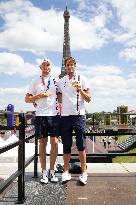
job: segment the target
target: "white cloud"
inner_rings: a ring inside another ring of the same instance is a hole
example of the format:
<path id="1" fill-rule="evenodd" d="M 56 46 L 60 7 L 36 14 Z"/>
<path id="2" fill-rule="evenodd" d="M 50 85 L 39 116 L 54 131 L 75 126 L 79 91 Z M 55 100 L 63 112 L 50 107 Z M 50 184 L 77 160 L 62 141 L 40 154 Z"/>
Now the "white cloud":
<path id="1" fill-rule="evenodd" d="M 88 78 L 90 77 L 91 78 L 95 78 L 95 77 L 99 78 L 99 77 L 103 79 L 105 78 L 109 78 L 109 76 L 120 76 L 122 73 L 121 68 L 116 67 L 111 65 L 105 66 L 107 65 L 99 65 L 89 66 L 82 64 L 78 64 L 79 71 Z"/>
<path id="2" fill-rule="evenodd" d="M 97 49 L 102 47 L 107 41 L 110 36 L 110 33 L 108 29 L 106 29 L 105 25 L 106 23 L 105 16 L 101 15 L 95 17 L 91 20 L 87 22 L 84 22 L 80 19 L 74 16 L 71 16 L 70 31 L 71 43 L 71 47 L 73 50 L 90 49 Z"/>
<path id="3" fill-rule="evenodd" d="M 1 46 L 7 48 L 11 50 L 21 50 L 35 52 L 40 52 L 44 54 L 45 50 L 52 51 L 58 51 L 62 47 L 63 21 L 62 13 L 60 12 L 56 12 L 56 11 L 52 9 L 48 10 L 43 10 L 39 8 L 33 6 L 30 2 L 30 1 L 25 0 L 27 1 L 20 0 L 19 2 L 14 0 L 12 1 L 4 2 L 0 4 L 0 12 L 1 16 L 5 22 L 5 24 L 3 30 L 0 34 L 0 38 Z"/>
<path id="4" fill-rule="evenodd" d="M 4 22 L 0 30 L 0 48 L 8 49 L 10 52 L 0 52 L 0 74 L 4 73 L 10 75 L 17 74 L 22 77 L 28 78 L 34 77 L 40 73 L 40 69 L 38 69 L 38 59 L 33 63 L 24 62 L 24 58 L 14 53 L 17 51 L 29 51 L 39 55 L 45 56 L 45 51 L 57 51 L 62 52 L 64 26 L 63 11 L 57 10 L 53 8 L 46 10 L 36 7 L 28 0 L 14 0 L 10 1 L 0 1 L 0 16 Z M 79 3 L 76 11 L 71 9 L 70 14 L 70 32 L 71 46 L 72 50 L 93 49 L 100 49 L 112 38 L 117 42 L 121 42 L 126 48 L 120 52 L 120 56 L 129 60 L 135 60 L 136 58 L 135 50 L 136 38 L 136 29 L 135 25 L 136 13 L 136 0 L 105 0 L 99 4 L 99 0 L 92 4 L 92 0 L 74 0 Z M 136 82 L 136 73 L 132 73 L 126 77 L 123 71 L 124 68 L 111 65 L 107 58 L 107 65 L 96 65 L 92 66 L 79 64 L 79 71 L 86 76 L 90 83 L 92 94 L 92 103 L 87 105 L 88 110 L 91 112 L 104 110 L 107 111 L 111 111 L 119 105 L 124 104 L 134 108 L 136 104 L 136 96 L 135 92 Z M 23 110 L 33 109 L 32 105 L 26 104 L 24 101 L 24 96 L 27 88 L 17 88 L 18 84 L 15 88 L 0 88 L 0 105 L 4 106 L 10 103 L 14 104 L 16 109 L 18 110 L 25 109 Z M 60 68 L 53 64 L 53 72 L 56 76 L 60 72 Z M 53 57 L 57 58 L 53 52 Z M 112 4 L 112 8 L 108 6 Z"/>
<path id="5" fill-rule="evenodd" d="M 2 73 L 10 75 L 17 74 L 21 77 L 26 78 L 35 77 L 41 74 L 41 71 L 39 67 L 39 62 L 42 60 L 38 58 L 36 59 L 35 60 L 35 64 L 31 64 L 27 62 L 24 62 L 24 59 L 20 56 L 14 53 L 10 53 L 5 52 L 1 53 L 0 54 L 0 74 L 2 74 Z M 58 76 L 60 73 L 60 68 L 54 65 L 52 65 L 52 71 L 55 76 Z"/>
<path id="6" fill-rule="evenodd" d="M 126 78 L 122 76 L 121 68 L 109 65 L 105 66 L 99 65 L 97 66 L 79 65 L 79 70 L 81 74 L 86 74 L 86 77 L 89 81 L 92 94 L 92 102 L 88 104 L 86 104 L 86 107 L 89 112 L 100 111 L 104 110 L 107 111 L 113 111 L 117 106 L 122 105 L 128 105 L 130 110 L 131 109 L 135 108 L 136 102 L 136 94 L 135 90 L 136 84 L 136 73 L 133 73 Z M 29 110 L 33 110 L 33 106 L 30 104 L 26 104 L 24 101 L 25 93 L 27 92 L 27 88 L 28 86 L 24 87 L 18 88 L 1 88 L 0 91 L 0 102 L 2 107 L 4 108 L 4 106 L 9 104 L 10 103 L 14 105 L 16 110 L 16 111 L 20 111 L 22 109 L 25 111 Z M 85 67 L 86 72 L 81 68 Z M 59 69 L 56 66 L 56 70 Z"/>
<path id="7" fill-rule="evenodd" d="M 20 94 L 18 95 L 26 93 L 27 87 L 19 88 L 15 88 L 17 87 L 13 88 L 0 88 L 0 95 L 2 96 L 3 95 L 4 96 L 6 92 L 6 95 L 15 95 L 18 94 L 16 95 Z"/>
<path id="8" fill-rule="evenodd" d="M 135 24 L 136 14 L 136 1 L 134 0 L 129 1 L 127 0 L 105 0 L 108 1 L 115 9 L 116 7 L 117 21 L 120 27 L 113 35 L 115 41 L 125 43 L 127 45 L 131 46 L 135 46 L 136 38 L 136 28 Z"/>
<path id="9" fill-rule="evenodd" d="M 88 80 L 89 81 L 92 94 L 92 101 L 90 104 L 86 104 L 87 111 L 94 112 L 94 110 L 101 111 L 103 110 L 108 111 L 113 111 L 117 106 L 124 105 L 128 105 L 129 109 L 134 108 L 135 108 L 136 102 L 136 94 L 135 90 L 136 84 L 136 74 L 132 74 L 127 76 L 126 78 L 122 76 L 122 68 L 116 67 L 111 65 L 107 66 L 99 65 L 95 66 L 79 65 L 79 69 L 81 73 L 85 75 Z"/>
<path id="10" fill-rule="evenodd" d="M 27 110 L 33 106 L 30 105 L 25 103 L 25 100 L 24 100 L 26 92 L 27 92 L 27 85 L 26 87 L 22 87 L 18 88 L 17 87 L 11 88 L 0 88 L 0 99 L 1 109 L 3 109 L 9 105 L 7 104 L 13 104 L 15 109 L 15 111 L 26 110 Z"/>
<path id="11" fill-rule="evenodd" d="M 92 67 L 91 71 L 91 75 L 96 76 L 100 75 L 102 76 L 105 75 L 103 76 L 110 75 L 118 75 L 122 73 L 121 69 L 117 67 L 110 65 L 106 66 L 102 65 L 98 65 L 94 67 Z"/>
<path id="12" fill-rule="evenodd" d="M 88 10 L 88 0 L 74 0 L 77 4 L 78 5 L 77 9 L 80 11 L 81 9 L 81 11 L 84 10 Z"/>
<path id="13" fill-rule="evenodd" d="M 64 27 L 63 13 L 52 8 L 48 10 L 43 10 L 40 8 L 36 7 L 28 0 L 24 1 L 22 0 L 18 1 L 14 0 L 12 1 L 4 1 L 0 3 L 0 14 L 5 22 L 1 30 L 0 35 L 1 48 L 7 48 L 14 51 L 18 50 L 29 51 L 33 52 L 37 54 L 42 54 L 48 51 L 62 51 L 63 37 L 63 25 Z M 78 4 L 77 10 L 84 10 L 83 15 L 87 15 L 86 14 L 85 10 L 91 8 L 92 10 L 95 5 L 95 9 L 92 16 L 90 15 L 88 21 L 84 20 L 77 15 L 71 10 L 70 26 L 71 48 L 74 50 L 89 49 L 93 49 L 100 48 L 107 43 L 109 39 L 113 37 L 115 41 L 124 42 L 128 45 L 132 45 L 133 46 L 136 41 L 135 31 L 135 23 L 136 11 L 135 0 L 131 0 L 131 2 L 126 0 L 116 0 L 112 1 L 106 0 L 100 3 L 92 4 L 91 1 L 85 0 L 83 1 L 79 0 L 75 0 Z M 115 31 L 118 31 L 114 33 L 108 29 L 107 24 L 114 18 L 115 13 L 112 12 L 106 4 L 108 1 L 112 6 L 117 9 L 117 20 L 121 28 Z"/>
<path id="14" fill-rule="evenodd" d="M 21 77 L 25 77 L 25 78 L 33 76 L 37 74 L 38 74 L 39 70 L 36 66 L 37 65 L 33 65 L 27 62 L 24 62 L 23 58 L 20 56 L 16 54 L 12 53 L 2 52 L 4 53 L 0 53 L 0 74 L 3 73 L 11 75 L 15 74 L 19 74 Z"/>
<path id="15" fill-rule="evenodd" d="M 92 90 L 97 92 L 97 94 L 101 95 L 101 97 L 106 95 L 107 96 L 111 96 L 111 93 L 115 93 L 120 95 L 123 89 L 124 90 L 125 90 L 127 86 L 125 78 L 124 79 L 121 75 L 121 69 L 110 65 L 109 66 L 105 66 L 99 65 L 97 66 L 92 68 L 90 72 L 90 83 Z"/>
<path id="16" fill-rule="evenodd" d="M 107 36 L 106 40 L 110 40 L 112 39 L 117 42 L 123 43 L 124 45 L 124 42 L 126 46 L 135 46 L 136 44 L 136 28 L 135 24 L 136 14 L 136 1 L 134 0 L 129 1 L 127 0 L 112 0 L 96 1 L 92 2 L 91 0 L 82 0 L 84 1 L 78 0 L 74 0 L 78 3 L 77 10 L 79 10 L 80 15 L 78 15 L 85 18 L 87 15 L 89 20 L 91 18 L 95 22 L 95 18 L 100 17 L 100 20 L 104 18 L 105 18 L 103 30 L 106 30 L 107 34 Z"/>
<path id="17" fill-rule="evenodd" d="M 117 11 L 118 18 L 120 22 L 119 22 L 121 26 L 125 29 L 126 29 L 130 32 L 135 33 L 136 31 L 136 27 L 133 25 L 135 25 L 136 13 L 136 1 L 134 0 L 129 1 L 127 0 L 112 0 L 108 2 L 111 2 L 114 7 L 116 7 Z"/>
<path id="18" fill-rule="evenodd" d="M 5 23 L 1 32 L 0 31 L 0 36 L 1 48 L 6 48 L 10 50 L 15 50 L 13 51 L 19 50 L 35 52 L 37 54 L 41 54 L 46 52 L 44 51 L 62 51 L 64 22 L 63 16 L 63 12 L 57 11 L 52 8 L 48 10 L 43 10 L 37 7 L 33 7 L 35 6 L 27 0 L 26 1 L 20 0 L 19 2 L 16 0 L 12 0 L 14 1 L 9 1 L 0 3 L 0 14 L 3 19 Z M 73 50 L 86 49 L 98 48 L 102 47 L 110 36 L 110 32 L 105 26 L 107 20 L 105 12 L 100 14 L 91 19 L 89 22 L 87 22 L 71 14 L 70 22 L 70 26 L 71 46 Z"/>
<path id="19" fill-rule="evenodd" d="M 120 57 L 125 58 L 127 60 L 136 60 L 136 47 L 131 47 L 133 48 L 126 48 L 119 53 Z"/>

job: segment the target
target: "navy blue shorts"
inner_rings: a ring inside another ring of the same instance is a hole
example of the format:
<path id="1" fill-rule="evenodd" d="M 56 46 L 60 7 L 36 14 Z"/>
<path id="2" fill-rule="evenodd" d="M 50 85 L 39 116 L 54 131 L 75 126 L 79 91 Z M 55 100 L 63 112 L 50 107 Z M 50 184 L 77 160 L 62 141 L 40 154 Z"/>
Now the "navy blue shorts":
<path id="1" fill-rule="evenodd" d="M 60 134 L 60 116 L 58 115 L 56 116 L 36 116 L 35 119 L 35 130 L 36 136 L 38 139 L 48 137 L 48 136 L 53 137 L 58 137 Z"/>
<path id="2" fill-rule="evenodd" d="M 71 153 L 72 141 L 72 134 L 73 130 L 74 130 L 76 138 L 76 144 L 78 151 L 84 151 L 85 149 L 85 137 L 84 137 L 86 121 L 85 120 L 85 116 L 77 115 L 73 115 L 69 116 L 62 116 L 61 119 L 61 134 L 63 146 L 63 153 L 65 154 L 69 154 Z"/>

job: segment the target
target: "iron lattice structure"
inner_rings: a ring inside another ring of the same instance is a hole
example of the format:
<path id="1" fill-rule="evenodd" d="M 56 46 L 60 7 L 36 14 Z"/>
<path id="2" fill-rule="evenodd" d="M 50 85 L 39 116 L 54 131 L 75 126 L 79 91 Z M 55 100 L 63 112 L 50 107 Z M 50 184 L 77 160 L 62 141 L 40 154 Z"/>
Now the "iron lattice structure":
<path id="1" fill-rule="evenodd" d="M 63 53 L 62 64 L 60 78 L 61 78 L 66 74 L 66 70 L 65 65 L 64 63 L 66 58 L 71 56 L 70 46 L 70 42 L 69 27 L 69 22 L 70 14 L 67 8 L 67 5 L 63 15 L 64 17 L 64 34 L 63 49 Z"/>

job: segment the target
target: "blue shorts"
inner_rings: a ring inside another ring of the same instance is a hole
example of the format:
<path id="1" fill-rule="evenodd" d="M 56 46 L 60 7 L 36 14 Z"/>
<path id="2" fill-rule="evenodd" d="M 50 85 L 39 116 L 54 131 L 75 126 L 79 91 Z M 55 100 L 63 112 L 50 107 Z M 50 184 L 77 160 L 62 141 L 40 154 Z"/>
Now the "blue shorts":
<path id="1" fill-rule="evenodd" d="M 85 149 L 85 137 L 84 137 L 86 121 L 85 123 L 85 116 L 81 115 L 72 115 L 70 116 L 62 116 L 61 119 L 61 134 L 63 146 L 63 153 L 65 154 L 69 154 L 71 153 L 72 141 L 72 134 L 73 130 L 74 130 L 76 138 L 76 144 L 78 151 L 84 151 Z"/>
<path id="2" fill-rule="evenodd" d="M 48 136 L 53 137 L 58 137 L 60 134 L 60 116 L 58 115 L 56 116 L 36 116 L 35 119 L 35 130 L 36 136 L 38 139 L 48 137 Z"/>

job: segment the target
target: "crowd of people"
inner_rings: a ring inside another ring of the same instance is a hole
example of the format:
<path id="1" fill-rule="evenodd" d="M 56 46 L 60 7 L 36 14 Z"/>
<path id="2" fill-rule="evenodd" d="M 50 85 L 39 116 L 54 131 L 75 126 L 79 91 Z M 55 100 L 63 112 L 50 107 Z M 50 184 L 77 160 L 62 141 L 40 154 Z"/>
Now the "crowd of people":
<path id="1" fill-rule="evenodd" d="M 47 184 L 49 180 L 52 182 L 58 182 L 58 178 L 55 174 L 55 168 L 54 168 L 58 152 L 58 137 L 61 136 L 62 141 L 63 145 L 63 149 L 64 171 L 62 175 L 62 183 L 66 183 L 71 180 L 71 176 L 69 172 L 69 163 L 71 154 L 72 140 L 72 133 L 74 129 L 76 139 L 76 145 L 79 153 L 79 157 L 81 164 L 81 168 L 82 172 L 79 176 L 79 180 L 84 186 L 87 182 L 86 156 L 85 147 L 84 131 L 85 129 L 85 109 L 84 102 L 90 102 L 91 100 L 90 88 L 87 79 L 78 72 L 76 66 L 76 61 L 73 57 L 69 57 L 65 59 L 66 74 L 63 78 L 59 79 L 54 77 L 51 73 L 52 67 L 51 61 L 48 59 L 43 59 L 39 66 L 41 70 L 41 76 L 38 76 L 36 80 L 32 81 L 30 85 L 27 93 L 25 97 L 25 103 L 33 103 L 36 111 L 35 125 L 36 135 L 39 141 L 39 154 L 42 172 L 42 177 L 40 182 Z M 46 147 L 48 139 L 48 136 L 50 136 L 51 149 L 50 156 L 50 168 L 51 169 L 47 170 L 46 163 Z M 60 106 L 61 108 L 61 114 L 60 111 Z"/>

